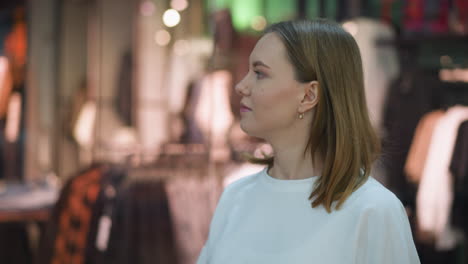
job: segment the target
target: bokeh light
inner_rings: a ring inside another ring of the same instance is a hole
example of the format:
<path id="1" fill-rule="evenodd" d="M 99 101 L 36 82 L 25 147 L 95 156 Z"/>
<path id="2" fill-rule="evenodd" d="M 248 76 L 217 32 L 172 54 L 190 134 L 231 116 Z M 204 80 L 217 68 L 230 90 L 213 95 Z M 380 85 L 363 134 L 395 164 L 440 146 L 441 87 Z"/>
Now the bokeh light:
<path id="1" fill-rule="evenodd" d="M 164 24 L 168 27 L 173 27 L 179 24 L 180 20 L 180 15 L 177 10 L 171 9 L 169 9 L 165 11 L 163 15 L 163 20 Z"/>
<path id="2" fill-rule="evenodd" d="M 156 44 L 160 46 L 164 46 L 168 45 L 171 39 L 171 36 L 169 32 L 165 30 L 158 30 L 155 34 L 155 40 Z"/>
<path id="3" fill-rule="evenodd" d="M 187 8 L 189 4 L 187 0 L 171 0 L 171 2 L 170 4 L 172 8 L 178 11 L 182 11 L 186 9 Z"/>
<path id="4" fill-rule="evenodd" d="M 140 6 L 140 11 L 141 15 L 146 16 L 152 16 L 155 12 L 155 5 L 152 1 L 148 0 L 144 1 L 143 1 Z"/>
<path id="5" fill-rule="evenodd" d="M 264 30 L 267 24 L 267 23 L 266 19 L 262 16 L 257 16 L 252 19 L 251 27 L 255 30 L 260 31 Z"/>

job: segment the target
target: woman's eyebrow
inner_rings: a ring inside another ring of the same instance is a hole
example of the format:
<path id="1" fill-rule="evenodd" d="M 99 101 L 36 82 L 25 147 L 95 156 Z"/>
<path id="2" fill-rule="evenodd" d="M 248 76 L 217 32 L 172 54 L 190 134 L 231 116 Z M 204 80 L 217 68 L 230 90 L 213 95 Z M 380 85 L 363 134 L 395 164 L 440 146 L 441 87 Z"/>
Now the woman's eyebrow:
<path id="1" fill-rule="evenodd" d="M 258 66 L 262 66 L 267 68 L 270 69 L 270 67 L 261 61 L 257 60 L 258 61 L 253 62 L 253 66 L 255 67 Z"/>

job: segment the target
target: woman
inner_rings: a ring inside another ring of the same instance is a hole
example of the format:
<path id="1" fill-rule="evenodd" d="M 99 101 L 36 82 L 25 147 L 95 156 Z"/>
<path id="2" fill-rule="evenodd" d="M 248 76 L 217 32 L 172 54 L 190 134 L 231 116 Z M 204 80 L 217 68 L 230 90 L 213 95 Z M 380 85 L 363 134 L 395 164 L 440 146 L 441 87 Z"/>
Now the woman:
<path id="1" fill-rule="evenodd" d="M 380 150 L 379 142 L 370 124 L 364 92 L 362 65 L 358 47 L 354 39 L 337 24 L 324 20 L 280 22 L 268 28 L 251 53 L 249 71 L 245 77 L 235 88 L 241 96 L 241 128 L 250 135 L 264 139 L 273 147 L 275 156 L 251 160 L 268 165 L 263 171 L 244 178 L 230 185 L 223 193 L 212 221 L 208 240 L 198 260 L 199 264 L 253 263 L 257 264 L 302 263 L 341 264 L 345 263 L 368 264 L 396 263 L 400 264 L 419 263 L 407 216 L 401 202 L 389 191 L 369 175 L 372 164 L 376 159 Z"/>

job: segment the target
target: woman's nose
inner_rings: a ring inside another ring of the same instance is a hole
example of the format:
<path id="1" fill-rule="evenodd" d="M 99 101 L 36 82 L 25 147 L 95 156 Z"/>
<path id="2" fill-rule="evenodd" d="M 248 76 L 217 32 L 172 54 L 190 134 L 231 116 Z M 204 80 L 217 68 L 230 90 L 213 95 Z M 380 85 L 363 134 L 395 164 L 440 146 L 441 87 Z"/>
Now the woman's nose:
<path id="1" fill-rule="evenodd" d="M 235 87 L 236 92 L 240 95 L 243 96 L 248 95 L 248 91 L 247 86 L 245 80 L 245 78 L 239 82 Z"/>

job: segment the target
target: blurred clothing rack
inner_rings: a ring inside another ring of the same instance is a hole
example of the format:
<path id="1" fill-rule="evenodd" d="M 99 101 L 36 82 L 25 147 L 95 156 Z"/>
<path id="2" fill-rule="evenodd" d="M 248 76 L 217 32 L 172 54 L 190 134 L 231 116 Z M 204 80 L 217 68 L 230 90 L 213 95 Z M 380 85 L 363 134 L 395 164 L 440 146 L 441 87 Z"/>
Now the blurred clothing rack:
<path id="1" fill-rule="evenodd" d="M 408 46 L 414 46 L 425 43 L 429 43 L 434 41 L 451 42 L 468 42 L 468 36 L 454 35 L 449 34 L 437 35 L 433 35 L 415 34 L 411 36 L 403 36 L 394 40 L 392 39 L 376 39 L 376 45 L 382 46 L 386 46 L 390 45 L 403 47 Z"/>
<path id="2" fill-rule="evenodd" d="M 103 153 L 96 158 L 98 162 L 123 164 L 136 166 L 143 165 L 149 165 L 160 159 L 171 157 L 188 157 L 190 156 L 209 157 L 209 151 L 207 146 L 203 144 L 190 144 L 168 143 L 156 148 L 145 148 L 140 145 L 135 145 L 127 147 L 118 147 L 101 145 L 99 148 Z"/>

